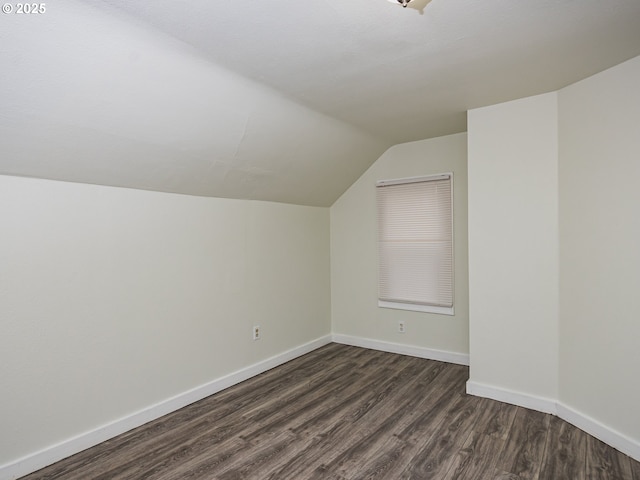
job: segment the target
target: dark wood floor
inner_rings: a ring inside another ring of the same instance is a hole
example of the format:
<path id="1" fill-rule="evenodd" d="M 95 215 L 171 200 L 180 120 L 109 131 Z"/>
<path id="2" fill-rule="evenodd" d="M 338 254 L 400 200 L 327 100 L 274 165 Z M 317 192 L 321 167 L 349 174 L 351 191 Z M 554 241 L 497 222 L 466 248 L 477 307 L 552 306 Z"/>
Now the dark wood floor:
<path id="1" fill-rule="evenodd" d="M 300 479 L 481 479 L 600 480 L 611 479 L 640 480 L 640 464 L 556 417 L 465 394 L 467 367 L 334 344 L 318 350 L 28 476 L 23 479 L 105 480 L 124 479 L 184 480 L 189 479 Z"/>

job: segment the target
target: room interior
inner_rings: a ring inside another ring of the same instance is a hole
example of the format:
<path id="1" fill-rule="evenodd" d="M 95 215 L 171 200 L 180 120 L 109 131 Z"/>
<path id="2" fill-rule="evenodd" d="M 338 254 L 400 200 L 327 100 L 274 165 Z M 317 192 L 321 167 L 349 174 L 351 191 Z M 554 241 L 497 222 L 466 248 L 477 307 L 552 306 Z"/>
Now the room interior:
<path id="1" fill-rule="evenodd" d="M 0 19 L 0 219 L 0 313 L 2 330 L 0 356 L 0 478 L 17 478 L 333 342 L 470 366 L 467 393 L 554 414 L 640 462 L 640 383 L 635 372 L 640 364 L 639 223 L 640 3 L 630 0 L 606 2 L 414 0 L 405 7 L 384 1 L 210 5 L 205 2 L 67 0 L 32 14 L 5 13 Z M 445 172 L 454 175 L 455 316 L 378 308 L 375 181 Z M 258 324 L 261 338 L 251 337 Z"/>

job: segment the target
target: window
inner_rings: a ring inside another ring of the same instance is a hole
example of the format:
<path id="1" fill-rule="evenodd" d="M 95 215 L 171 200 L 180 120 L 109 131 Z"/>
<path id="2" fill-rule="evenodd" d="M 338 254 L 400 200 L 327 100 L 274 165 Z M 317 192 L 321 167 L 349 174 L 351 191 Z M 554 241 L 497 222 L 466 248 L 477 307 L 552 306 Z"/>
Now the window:
<path id="1" fill-rule="evenodd" d="M 453 315 L 453 222 L 452 173 L 439 175 L 382 181 L 377 183 L 379 271 L 379 307 L 421 311 Z"/>

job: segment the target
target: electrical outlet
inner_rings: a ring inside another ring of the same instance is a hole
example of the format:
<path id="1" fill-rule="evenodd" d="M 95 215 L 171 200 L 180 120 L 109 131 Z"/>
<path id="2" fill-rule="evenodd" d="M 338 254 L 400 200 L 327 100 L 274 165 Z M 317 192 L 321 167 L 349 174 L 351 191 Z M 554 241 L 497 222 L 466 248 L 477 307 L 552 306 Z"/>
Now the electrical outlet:
<path id="1" fill-rule="evenodd" d="M 398 333 L 403 333 L 403 335 L 406 331 L 405 326 L 405 322 L 403 321 L 398 321 Z"/>
<path id="2" fill-rule="evenodd" d="M 260 327 L 259 325 L 254 325 L 253 328 L 253 340 L 257 340 L 260 339 L 261 334 Z"/>

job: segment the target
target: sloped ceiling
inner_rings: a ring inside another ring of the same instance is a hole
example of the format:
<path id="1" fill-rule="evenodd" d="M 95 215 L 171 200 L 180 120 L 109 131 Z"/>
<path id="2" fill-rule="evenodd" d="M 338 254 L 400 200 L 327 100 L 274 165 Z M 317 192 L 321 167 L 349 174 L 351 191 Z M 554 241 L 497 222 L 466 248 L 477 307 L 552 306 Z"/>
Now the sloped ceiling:
<path id="1" fill-rule="evenodd" d="M 209 196 L 256 199 L 320 206 L 329 205 L 392 144 L 465 131 L 467 109 L 555 90 L 640 54 L 640 0 L 415 0 L 405 9 L 384 0 L 251 1 L 169 0 L 66 0 L 47 3 L 45 14 L 5 14 L 0 17 L 0 173 Z"/>

